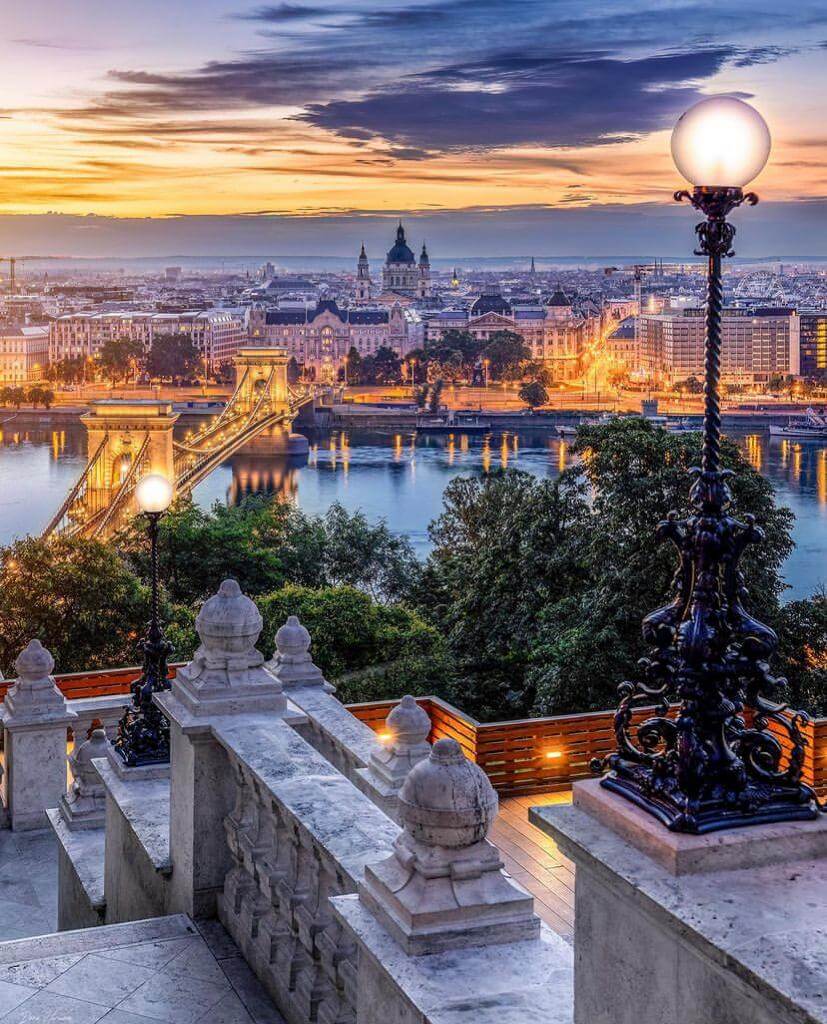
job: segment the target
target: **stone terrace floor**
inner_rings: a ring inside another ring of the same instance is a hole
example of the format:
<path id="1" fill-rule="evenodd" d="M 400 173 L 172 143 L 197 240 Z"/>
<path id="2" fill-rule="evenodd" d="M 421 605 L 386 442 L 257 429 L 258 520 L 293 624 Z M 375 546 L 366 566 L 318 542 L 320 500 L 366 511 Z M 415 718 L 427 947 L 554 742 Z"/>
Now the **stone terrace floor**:
<path id="1" fill-rule="evenodd" d="M 573 935 L 574 895 L 574 868 L 570 861 L 563 857 L 552 840 L 528 821 L 529 807 L 571 802 L 571 791 L 500 799 L 500 812 L 489 837 L 501 852 L 506 870 L 518 883 L 535 897 L 535 910 L 549 927 L 571 943 Z"/>
<path id="2" fill-rule="evenodd" d="M 0 828 L 0 942 L 51 933 L 57 930 L 58 859 L 56 838 L 51 829 L 33 832 L 15 832 Z"/>
<path id="3" fill-rule="evenodd" d="M 183 915 L 133 924 L 63 933 L 59 935 L 0 944 L 0 1024 L 148 1024 L 152 1021 L 183 1024 L 285 1024 L 227 934 L 218 922 L 207 922 L 197 930 Z M 157 934 L 147 942 L 148 932 Z"/>

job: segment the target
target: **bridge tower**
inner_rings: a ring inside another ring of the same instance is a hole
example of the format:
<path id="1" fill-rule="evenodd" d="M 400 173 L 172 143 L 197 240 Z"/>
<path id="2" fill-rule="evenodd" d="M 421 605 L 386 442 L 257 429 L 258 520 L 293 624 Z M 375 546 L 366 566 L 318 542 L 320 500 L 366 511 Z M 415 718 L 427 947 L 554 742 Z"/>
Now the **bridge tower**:
<path id="1" fill-rule="evenodd" d="M 90 472 L 86 488 L 85 505 L 90 511 L 109 507 L 114 495 L 130 475 L 137 479 L 149 473 L 159 473 L 171 481 L 175 480 L 173 453 L 173 428 L 178 418 L 170 402 L 143 400 L 128 401 L 116 400 L 104 400 L 91 403 L 91 409 L 80 417 L 87 431 L 87 448 Z"/>
<path id="2" fill-rule="evenodd" d="M 288 390 L 287 367 L 289 360 L 287 349 L 280 347 L 250 347 L 239 349 L 235 357 L 236 377 L 238 392 L 238 409 L 249 414 L 261 398 L 264 390 L 269 388 L 268 402 L 273 413 L 286 413 L 290 412 L 290 398 Z"/>

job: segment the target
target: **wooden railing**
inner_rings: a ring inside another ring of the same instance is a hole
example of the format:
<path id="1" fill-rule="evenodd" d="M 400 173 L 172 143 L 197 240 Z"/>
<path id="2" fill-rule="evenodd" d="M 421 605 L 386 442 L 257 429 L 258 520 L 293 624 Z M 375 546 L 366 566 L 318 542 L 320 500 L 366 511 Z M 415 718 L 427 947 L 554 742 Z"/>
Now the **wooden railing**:
<path id="1" fill-rule="evenodd" d="M 604 757 L 614 749 L 613 711 L 489 723 L 480 723 L 437 697 L 424 697 L 417 700 L 430 716 L 432 724 L 431 741 L 447 736 L 456 738 L 467 756 L 483 768 L 497 791 L 504 795 L 524 795 L 567 790 L 575 780 L 593 777 L 590 768 L 591 759 Z M 804 763 L 804 779 L 823 796 L 827 794 L 827 719 L 815 719 L 803 729 L 807 744 Z M 384 729 L 385 718 L 396 701 L 381 701 L 347 706 L 354 715 L 377 731 Z M 789 745 L 779 729 L 772 728 L 788 753 Z M 635 721 L 642 721 L 651 712 L 644 709 L 636 714 Z"/>
<path id="2" fill-rule="evenodd" d="M 67 699 L 75 699 L 123 694 L 129 692 L 130 684 L 141 675 L 141 668 L 137 666 L 64 674 L 56 674 L 55 680 L 59 688 Z M 7 690 L 12 684 L 14 680 L 0 680 L 0 701 L 4 698 Z M 170 666 L 169 676 L 173 679 L 177 668 L 185 663 L 177 663 Z"/>
<path id="3" fill-rule="evenodd" d="M 614 749 L 613 711 L 609 711 L 488 723 L 481 723 L 440 698 L 431 696 L 416 699 L 429 715 L 432 723 L 431 741 L 444 737 L 456 738 L 467 757 L 483 767 L 497 791 L 504 795 L 524 795 L 567 790 L 575 780 L 592 777 L 590 766 L 591 759 L 604 757 Z M 57 675 L 55 680 L 67 699 L 123 694 L 140 672 L 139 666 Z M 807 743 L 804 762 L 804 779 L 823 796 L 827 796 L 827 718 L 812 720 L 803 730 Z M 377 732 L 383 731 L 386 717 L 397 701 L 387 700 L 348 705 L 348 711 Z M 790 745 L 779 728 L 772 728 L 787 753 Z M 0 680 L 0 701 L 12 682 Z M 635 721 L 642 721 L 650 712 L 644 708 L 636 714 Z M 174 677 L 179 664 L 170 665 L 170 678 Z"/>

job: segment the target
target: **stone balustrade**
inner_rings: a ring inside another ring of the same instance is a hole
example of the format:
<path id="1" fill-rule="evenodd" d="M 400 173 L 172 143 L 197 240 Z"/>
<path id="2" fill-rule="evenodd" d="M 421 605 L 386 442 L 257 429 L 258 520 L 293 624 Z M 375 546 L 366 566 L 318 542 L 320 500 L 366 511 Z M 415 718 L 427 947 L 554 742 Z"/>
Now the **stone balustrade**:
<path id="1" fill-rule="evenodd" d="M 399 828 L 287 725 L 280 721 L 276 727 L 250 723 L 216 726 L 216 736 L 228 754 L 233 768 L 236 790 L 235 805 L 225 820 L 227 843 L 233 858 L 218 904 L 220 918 L 290 1024 L 345 1024 L 355 1020 L 356 992 L 355 944 L 332 913 L 329 897 L 356 892 L 368 863 L 388 856 Z"/>

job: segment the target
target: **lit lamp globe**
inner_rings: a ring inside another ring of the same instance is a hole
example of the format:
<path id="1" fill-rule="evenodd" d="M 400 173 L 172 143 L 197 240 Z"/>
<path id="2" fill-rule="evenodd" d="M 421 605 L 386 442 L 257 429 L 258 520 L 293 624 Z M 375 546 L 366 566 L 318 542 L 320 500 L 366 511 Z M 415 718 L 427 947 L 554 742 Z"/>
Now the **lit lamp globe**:
<path id="1" fill-rule="evenodd" d="M 679 172 L 696 187 L 712 189 L 739 189 L 757 177 L 767 162 L 771 146 L 770 132 L 764 119 L 752 106 L 736 98 L 720 96 L 700 101 L 683 114 L 673 130 L 671 141 L 672 156 Z"/>
<path id="2" fill-rule="evenodd" d="M 147 514 L 160 514 L 167 510 L 172 500 L 173 494 L 172 484 L 163 476 L 159 474 L 150 474 L 141 478 L 136 487 L 136 500 L 141 511 Z"/>

